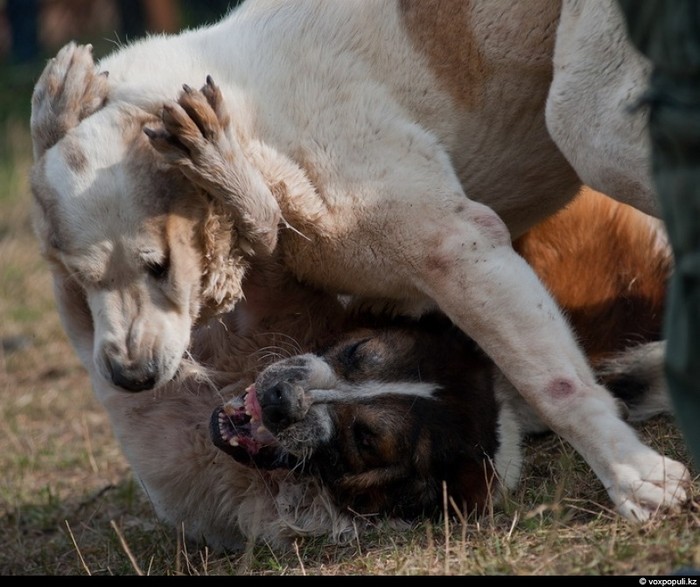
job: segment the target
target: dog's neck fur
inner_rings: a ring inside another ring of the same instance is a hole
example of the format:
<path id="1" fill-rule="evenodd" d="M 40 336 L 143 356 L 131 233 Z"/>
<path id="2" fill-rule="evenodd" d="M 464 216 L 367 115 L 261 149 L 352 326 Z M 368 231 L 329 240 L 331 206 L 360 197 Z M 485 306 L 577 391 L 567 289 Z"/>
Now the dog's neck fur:
<path id="1" fill-rule="evenodd" d="M 197 350 L 194 358 L 209 367 L 223 373 L 224 379 L 239 381 L 243 387 L 253 382 L 256 375 L 266 364 L 285 356 L 318 350 L 336 338 L 346 325 L 346 310 L 337 297 L 299 282 L 281 266 L 278 258 L 272 257 L 268 259 L 258 259 L 251 265 L 243 284 L 244 297 L 236 306 L 234 311 L 210 320 L 198 328 L 193 334 L 192 348 Z"/>

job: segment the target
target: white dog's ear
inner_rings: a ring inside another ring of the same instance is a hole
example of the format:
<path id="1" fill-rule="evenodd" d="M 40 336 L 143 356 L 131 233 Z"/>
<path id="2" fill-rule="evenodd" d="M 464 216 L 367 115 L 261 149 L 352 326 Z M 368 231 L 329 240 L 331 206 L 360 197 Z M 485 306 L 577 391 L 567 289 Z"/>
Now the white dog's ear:
<path id="1" fill-rule="evenodd" d="M 205 215 L 200 226 L 199 236 L 203 257 L 200 318 L 204 319 L 231 311 L 239 300 L 243 297 L 242 283 L 249 266 L 248 260 L 240 254 L 240 242 L 236 242 L 236 231 L 231 216 L 225 213 L 220 203 L 207 198 Z"/>
<path id="2" fill-rule="evenodd" d="M 103 107 L 107 100 L 109 91 L 107 72 L 98 72 L 93 59 L 92 45 L 81 45 L 71 42 L 64 46 L 55 57 L 48 62 L 35 86 L 32 98 L 31 131 L 35 161 L 39 159 L 45 151 L 57 143 L 72 128 L 78 125 L 82 120 Z"/>

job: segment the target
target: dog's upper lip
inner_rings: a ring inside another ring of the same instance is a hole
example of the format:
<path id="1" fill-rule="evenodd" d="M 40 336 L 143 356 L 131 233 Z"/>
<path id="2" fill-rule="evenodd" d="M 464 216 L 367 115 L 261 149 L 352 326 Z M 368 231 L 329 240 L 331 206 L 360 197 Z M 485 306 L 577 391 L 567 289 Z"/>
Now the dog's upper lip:
<path id="1" fill-rule="evenodd" d="M 264 426 L 261 417 L 261 409 L 256 397 L 254 386 L 250 385 L 245 391 L 243 395 L 235 397 L 225 403 L 217 410 L 222 420 L 222 433 L 225 432 L 223 428 L 225 422 L 229 432 L 230 439 L 241 435 L 253 437 L 258 441 L 266 443 L 277 442 Z"/>
<path id="2" fill-rule="evenodd" d="M 255 385 L 253 384 L 246 388 L 243 398 L 245 410 L 245 413 L 251 417 L 251 422 L 262 422 L 262 409 L 259 403 L 257 396 Z"/>
<path id="3" fill-rule="evenodd" d="M 272 434 L 263 426 L 261 422 L 254 419 L 253 414 L 260 415 L 260 407 L 256 400 L 253 386 L 250 386 L 246 395 L 236 397 L 215 409 L 212 414 L 210 421 L 210 433 L 214 445 L 228 454 L 236 461 L 247 466 L 265 470 L 280 469 L 293 469 L 297 464 L 297 459 L 283 448 Z"/>
<path id="4" fill-rule="evenodd" d="M 212 415 L 211 426 L 212 437 L 215 444 L 225 450 L 243 443 L 250 454 L 256 454 L 262 447 L 279 445 L 276 439 L 264 426 L 260 418 L 261 410 L 254 393 L 254 387 L 250 386 L 244 395 L 235 397 L 216 409 Z"/>

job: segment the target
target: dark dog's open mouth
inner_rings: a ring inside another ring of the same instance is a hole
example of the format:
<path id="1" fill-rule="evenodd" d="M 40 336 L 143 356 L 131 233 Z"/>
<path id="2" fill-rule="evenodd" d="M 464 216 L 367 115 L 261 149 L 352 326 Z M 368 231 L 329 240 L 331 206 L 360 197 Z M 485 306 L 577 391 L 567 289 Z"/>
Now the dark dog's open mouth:
<path id="1" fill-rule="evenodd" d="M 297 459 L 281 447 L 277 440 L 263 425 L 260 406 L 257 400 L 254 386 L 249 386 L 243 396 L 237 397 L 216 408 L 212 414 L 210 422 L 210 432 L 214 445 L 231 456 L 238 462 L 244 465 L 263 469 L 292 468 L 296 465 Z"/>

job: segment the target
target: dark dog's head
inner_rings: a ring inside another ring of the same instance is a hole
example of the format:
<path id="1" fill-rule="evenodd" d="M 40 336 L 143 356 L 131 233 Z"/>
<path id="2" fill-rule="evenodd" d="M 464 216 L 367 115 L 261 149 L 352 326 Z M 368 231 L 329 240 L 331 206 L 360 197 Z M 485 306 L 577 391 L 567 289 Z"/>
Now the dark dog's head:
<path id="1" fill-rule="evenodd" d="M 443 485 L 459 509 L 469 511 L 483 507 L 498 485 L 497 476 L 516 478 L 520 462 L 504 462 L 517 453 L 519 437 L 513 421 L 503 422 L 511 416 L 508 410 L 501 410 L 494 394 L 493 365 L 464 334 L 443 321 L 431 318 L 383 327 L 354 330 L 322 354 L 307 354 L 280 361 L 263 370 L 244 398 L 234 400 L 213 412 L 212 433 L 215 444 L 242 463 L 264 469 L 282 467 L 317 476 L 327 487 L 338 505 L 362 513 L 380 513 L 407 518 L 441 512 L 443 507 Z"/>

